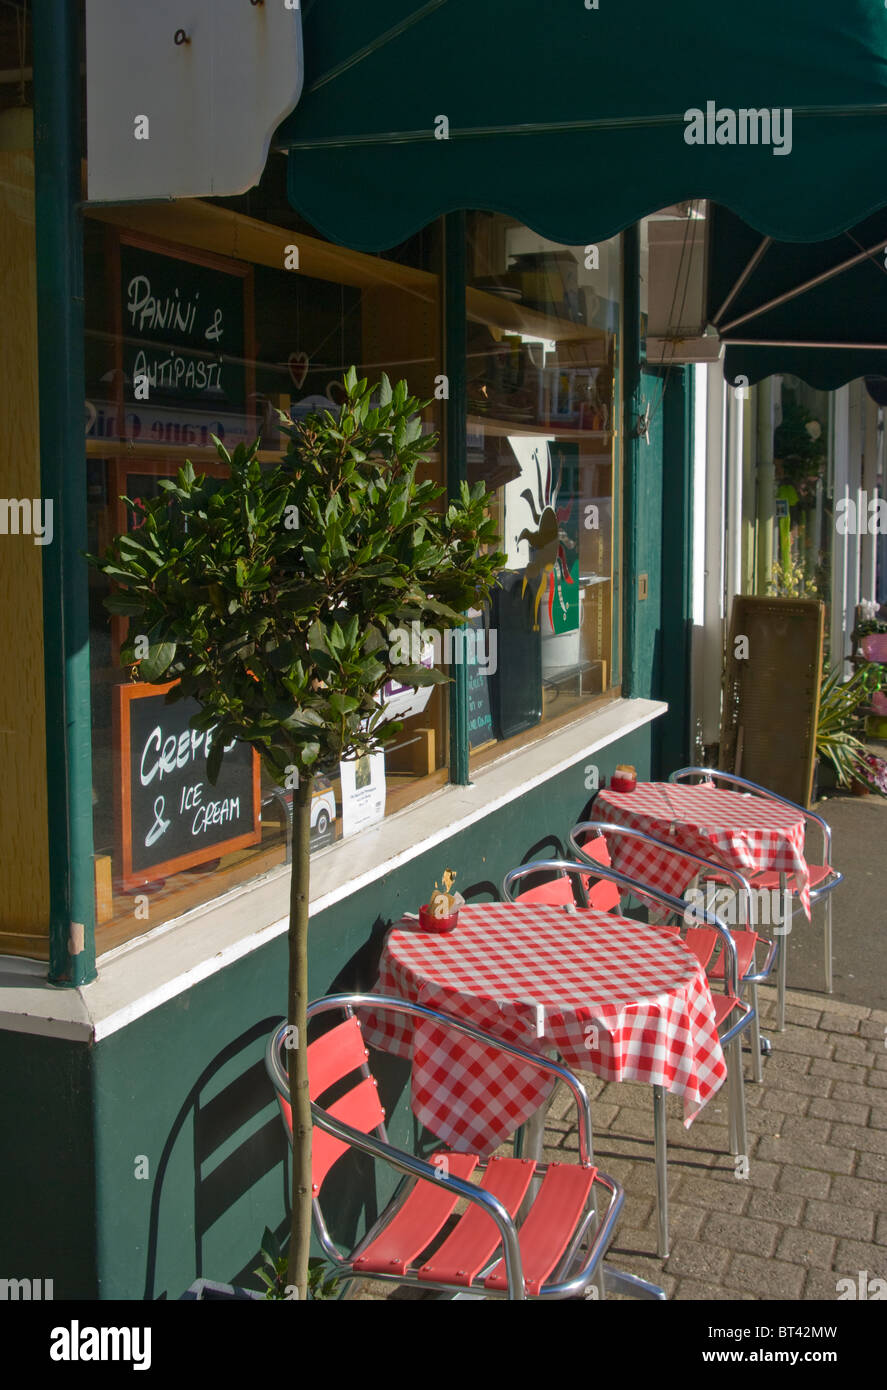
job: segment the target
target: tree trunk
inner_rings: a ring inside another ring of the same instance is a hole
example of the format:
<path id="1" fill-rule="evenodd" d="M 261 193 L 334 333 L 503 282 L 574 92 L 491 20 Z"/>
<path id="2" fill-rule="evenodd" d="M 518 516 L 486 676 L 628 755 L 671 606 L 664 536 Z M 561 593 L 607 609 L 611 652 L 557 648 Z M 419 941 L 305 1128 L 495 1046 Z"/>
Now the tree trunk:
<path id="1" fill-rule="evenodd" d="M 296 1288 L 299 1300 L 307 1297 L 308 1268 L 311 1234 L 311 1117 L 307 1070 L 308 936 L 310 861 L 310 813 L 314 777 L 302 778 L 293 795 L 292 853 L 289 928 L 289 956 L 288 1023 L 293 1028 L 287 1061 L 293 1125 L 291 1202 L 292 1211 L 287 1283 Z"/>

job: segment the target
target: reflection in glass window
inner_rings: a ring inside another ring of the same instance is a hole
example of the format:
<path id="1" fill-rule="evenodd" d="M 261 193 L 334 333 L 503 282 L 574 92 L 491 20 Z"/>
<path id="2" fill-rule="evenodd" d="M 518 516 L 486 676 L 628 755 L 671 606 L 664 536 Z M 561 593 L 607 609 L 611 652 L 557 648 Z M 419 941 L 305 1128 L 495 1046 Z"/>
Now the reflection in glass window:
<path id="1" fill-rule="evenodd" d="M 262 436 L 261 461 L 269 469 L 280 461 L 286 442 L 277 411 L 297 421 L 313 411 L 337 408 L 344 371 L 352 364 L 369 379 L 405 377 L 414 396 L 432 399 L 441 362 L 439 239 L 432 228 L 389 258 L 364 256 L 326 243 L 301 224 L 280 228 L 242 214 L 232 234 L 229 210 L 207 202 L 143 210 L 151 234 L 112 224 L 114 215 L 87 219 L 85 242 L 87 400 L 85 422 L 90 551 L 102 551 L 113 534 L 139 525 L 138 502 L 153 497 L 188 458 L 200 474 L 224 476 L 211 435 L 229 447 Z M 171 715 L 157 737 L 147 714 L 163 704 L 120 694 L 137 672 L 119 666 L 127 619 L 109 615 L 102 602 L 110 590 L 103 576 L 89 569 L 90 596 L 96 893 L 100 951 L 144 932 L 284 863 L 289 853 L 292 793 L 260 773 L 256 818 L 249 765 L 224 799 L 203 780 L 203 761 L 173 747 Z M 403 726 L 401 738 L 344 790 L 339 767 L 324 768 L 317 782 L 311 818 L 313 848 L 321 850 L 360 828 L 366 817 L 392 812 L 448 778 L 448 689 L 440 686 L 416 692 L 386 691 Z M 142 785 L 136 714 L 144 715 L 142 733 L 168 765 L 149 785 Z M 443 484 L 444 463 L 439 447 L 432 450 L 421 474 Z M 276 248 L 299 243 L 300 272 L 288 272 Z M 425 410 L 424 431 L 440 433 L 440 402 Z M 267 214 L 254 191 L 249 212 Z M 218 254 L 226 235 L 231 255 Z M 134 514 L 120 498 L 133 499 Z"/>
<path id="2" fill-rule="evenodd" d="M 613 668 L 613 512 L 620 265 L 619 239 L 581 247 L 561 247 L 500 214 L 475 213 L 468 217 L 468 475 L 471 482 L 481 479 L 495 495 L 493 510 L 508 560 L 490 620 L 498 634 L 498 669 L 489 693 L 491 712 L 483 739 L 472 740 L 475 749 L 577 711 L 591 697 L 606 693 L 619 679 Z"/>

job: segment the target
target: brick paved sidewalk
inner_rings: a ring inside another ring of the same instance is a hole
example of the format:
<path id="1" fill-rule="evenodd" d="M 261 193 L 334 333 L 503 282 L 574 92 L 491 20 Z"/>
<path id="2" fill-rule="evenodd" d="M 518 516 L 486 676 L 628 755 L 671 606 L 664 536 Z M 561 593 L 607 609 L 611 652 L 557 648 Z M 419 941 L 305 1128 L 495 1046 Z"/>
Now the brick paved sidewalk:
<path id="1" fill-rule="evenodd" d="M 662 1284 L 669 1298 L 691 1300 L 836 1300 L 836 1281 L 843 1277 L 887 1275 L 887 1013 L 817 995 L 789 991 L 785 1033 L 772 1032 L 773 1055 L 765 1060 L 763 1085 L 746 1082 L 751 1173 L 747 1180 L 737 1179 L 727 1148 L 726 1102 L 718 1094 L 687 1131 L 682 1126 L 680 1102 L 669 1096 L 668 1136 L 671 1254 L 665 1263 L 656 1256 L 655 1185 L 651 1088 L 637 1083 L 604 1083 L 589 1075 L 583 1077 L 591 1098 L 597 1163 L 625 1186 L 626 1202 L 608 1259 L 617 1267 Z M 561 1160 L 578 1152 L 572 1101 L 562 1088 L 550 1109 L 544 1157 Z M 390 1292 L 390 1286 L 368 1283 L 353 1290 L 356 1298 L 423 1297 L 410 1291 Z M 775 989 L 760 988 L 760 1003 L 765 1034 L 774 1009 Z"/>
<path id="2" fill-rule="evenodd" d="M 609 1258 L 619 1267 L 655 1280 L 674 1299 L 836 1299 L 836 1280 L 863 1271 L 887 1278 L 887 1013 L 789 990 L 784 1034 L 772 1032 L 773 1055 L 765 1060 L 763 1085 L 746 1084 L 751 1172 L 747 1180 L 737 1179 L 727 1148 L 726 1102 L 717 1095 L 687 1131 L 682 1127 L 679 1103 L 669 1096 L 669 1176 L 671 1255 L 664 1263 L 657 1258 L 651 1090 L 634 1083 L 616 1085 L 585 1077 L 593 1102 L 597 1161 L 625 1185 L 626 1203 Z M 552 1108 L 549 1135 L 557 1151 L 578 1147 L 566 1120 L 568 1098 L 558 1095 Z M 775 989 L 760 989 L 763 1031 L 773 1017 Z"/>

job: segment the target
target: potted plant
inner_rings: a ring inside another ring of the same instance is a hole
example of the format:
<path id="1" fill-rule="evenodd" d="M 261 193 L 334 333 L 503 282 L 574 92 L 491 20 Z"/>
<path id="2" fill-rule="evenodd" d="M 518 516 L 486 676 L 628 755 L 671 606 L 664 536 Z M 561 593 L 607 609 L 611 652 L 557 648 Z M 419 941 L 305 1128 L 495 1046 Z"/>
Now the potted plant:
<path id="1" fill-rule="evenodd" d="M 883 689 L 887 676 L 887 621 L 878 617 L 878 604 L 873 601 L 861 601 L 857 611 L 857 621 L 851 636 L 854 648 L 860 654 L 853 659 L 865 661 L 878 670 L 878 687 L 872 691 L 870 711 L 866 720 L 866 733 L 872 738 L 887 738 L 887 694 Z"/>
<path id="2" fill-rule="evenodd" d="M 865 746 L 857 735 L 862 707 L 868 703 L 879 677 L 870 667 L 861 666 L 847 682 L 842 681 L 840 666 L 831 671 L 822 683 L 816 733 L 816 755 L 833 769 L 838 786 L 850 787 L 855 780 L 865 780 Z"/>
<path id="3" fill-rule="evenodd" d="M 209 482 L 186 463 L 175 480 L 161 480 L 162 495 L 142 504 L 139 529 L 116 536 L 101 559 L 88 557 L 118 588 L 105 606 L 132 620 L 121 660 L 140 663 L 140 677 L 151 682 L 177 680 L 166 699 L 192 697 L 202 707 L 193 727 L 213 732 L 206 777 L 216 779 L 226 745 L 236 738 L 254 746 L 275 781 L 293 790 L 288 999 L 289 1079 L 293 1110 L 292 1216 L 287 1283 L 307 1295 L 311 1215 L 311 1123 L 306 1054 L 307 955 L 310 815 L 315 774 L 381 747 L 397 735 L 401 725 L 385 720 L 380 691 L 392 678 L 415 687 L 449 679 L 440 671 L 400 663 L 400 646 L 389 641 L 389 630 L 408 625 L 463 625 L 465 611 L 485 601 L 504 562 L 483 486 L 462 484 L 457 498 L 441 505 L 442 487 L 417 479 L 417 470 L 437 440 L 423 433 L 420 412 L 428 403 L 409 397 L 406 383 L 370 385 L 351 368 L 344 379 L 345 399 L 338 412 L 310 416 L 294 425 L 282 417 L 289 445 L 282 463 L 264 469 L 257 458 L 259 441 L 230 453 L 214 440 L 229 476 Z"/>

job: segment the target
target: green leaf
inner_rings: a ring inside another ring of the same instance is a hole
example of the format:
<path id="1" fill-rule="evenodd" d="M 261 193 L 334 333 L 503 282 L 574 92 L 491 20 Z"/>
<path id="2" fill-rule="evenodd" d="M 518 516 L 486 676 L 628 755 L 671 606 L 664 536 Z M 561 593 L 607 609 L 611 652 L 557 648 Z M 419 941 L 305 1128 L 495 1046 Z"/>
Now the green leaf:
<path id="1" fill-rule="evenodd" d="M 104 599 L 104 606 L 110 613 L 125 616 L 134 616 L 142 614 L 145 610 L 145 601 L 133 595 L 123 594 L 114 594 Z"/>
<path id="2" fill-rule="evenodd" d="M 399 683 L 413 687 L 421 687 L 449 683 L 450 679 L 445 673 L 435 668 L 429 668 L 421 666 L 405 666 L 392 669 Z"/>
<path id="3" fill-rule="evenodd" d="M 329 702 L 332 709 L 342 717 L 360 707 L 360 701 L 353 697 L 345 695 L 338 691 L 330 692 Z"/>
<path id="4" fill-rule="evenodd" d="M 208 781 L 214 786 L 218 778 L 224 755 L 224 742 L 217 729 L 214 734 L 209 753 L 206 760 L 206 773 Z"/>
<path id="5" fill-rule="evenodd" d="M 164 642 L 150 645 L 148 655 L 140 661 L 139 672 L 142 679 L 150 683 L 159 683 L 161 679 L 175 658 L 177 647 L 175 643 Z"/>

